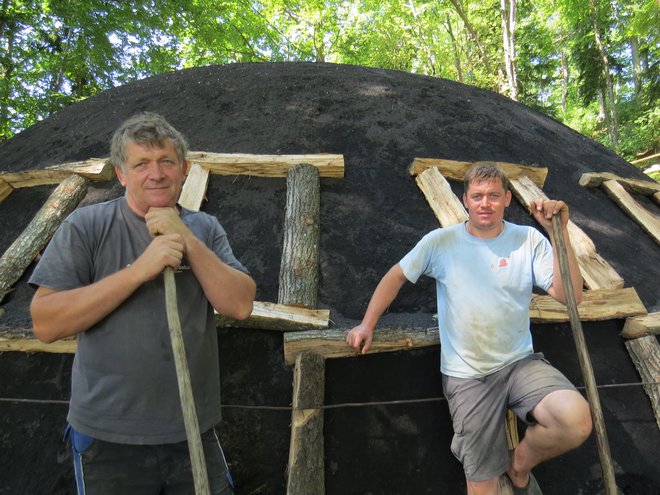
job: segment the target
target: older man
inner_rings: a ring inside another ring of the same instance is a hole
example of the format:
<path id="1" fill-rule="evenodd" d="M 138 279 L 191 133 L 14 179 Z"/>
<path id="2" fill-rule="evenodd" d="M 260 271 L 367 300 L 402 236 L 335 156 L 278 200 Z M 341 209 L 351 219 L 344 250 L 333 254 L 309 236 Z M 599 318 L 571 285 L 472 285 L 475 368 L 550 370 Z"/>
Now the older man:
<path id="1" fill-rule="evenodd" d="M 187 168 L 185 138 L 161 116 L 145 112 L 128 119 L 116 131 L 111 142 L 111 159 L 126 195 L 117 199 L 79 209 L 70 215 L 57 231 L 29 281 L 37 289 L 30 307 L 35 335 L 46 343 L 77 334 L 78 348 L 73 364 L 71 400 L 68 417 L 78 491 L 82 494 L 125 494 L 194 493 L 192 476 L 165 309 L 163 271 L 167 266 L 175 269 L 179 307 L 192 384 L 212 490 L 216 494 L 233 494 L 231 479 L 214 427 L 220 419 L 218 347 L 213 310 L 240 320 L 250 316 L 256 289 L 253 280 L 232 252 L 224 230 L 215 217 L 176 206 Z"/>

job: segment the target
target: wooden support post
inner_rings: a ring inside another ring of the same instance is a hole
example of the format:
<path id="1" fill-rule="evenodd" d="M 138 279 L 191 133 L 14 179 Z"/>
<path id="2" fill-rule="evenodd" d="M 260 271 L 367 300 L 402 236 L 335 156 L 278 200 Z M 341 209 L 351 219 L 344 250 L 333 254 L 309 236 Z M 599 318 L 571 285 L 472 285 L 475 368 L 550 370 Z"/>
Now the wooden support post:
<path id="1" fill-rule="evenodd" d="M 625 341 L 625 344 L 632 359 L 641 377 L 644 382 L 655 382 L 655 384 L 649 385 L 644 385 L 644 389 L 649 397 L 654 414 L 659 428 L 660 428 L 660 385 L 656 383 L 660 381 L 660 345 L 654 334 L 642 337 Z"/>
<path id="2" fill-rule="evenodd" d="M 324 465 L 323 410 L 325 374 L 325 362 L 322 356 L 312 353 L 302 353 L 297 356 L 294 371 L 292 426 L 288 464 L 287 489 L 287 495 L 310 494 L 325 494 Z"/>
<path id="3" fill-rule="evenodd" d="M 0 179 L 0 202 L 2 202 L 13 190 L 12 186 L 4 180 Z"/>
<path id="4" fill-rule="evenodd" d="M 56 188 L 26 228 L 5 252 L 0 259 L 0 302 L 22 275 L 24 271 L 33 261 L 65 218 L 78 204 L 85 195 L 90 181 L 86 178 L 72 173 Z"/>
<path id="5" fill-rule="evenodd" d="M 632 193 L 636 193 L 648 196 L 652 196 L 660 192 L 660 184 L 652 179 L 647 180 L 623 178 L 608 172 L 604 172 L 598 173 L 593 172 L 589 173 L 584 173 L 579 180 L 579 184 L 584 187 L 599 187 L 605 182 L 609 180 L 616 180 L 623 188 Z"/>
<path id="6" fill-rule="evenodd" d="M 320 203 L 320 185 L 318 169 L 308 164 L 299 164 L 289 170 L 287 178 L 287 196 L 283 248 L 279 280 L 278 302 L 282 304 L 297 305 L 310 308 L 316 308 L 318 300 L 318 272 L 320 229 L 319 223 Z"/>
<path id="7" fill-rule="evenodd" d="M 205 196 L 208 184 L 209 176 L 209 171 L 196 163 L 192 162 L 189 167 L 188 174 L 184 183 L 178 202 L 182 206 L 193 211 L 199 211 Z"/>

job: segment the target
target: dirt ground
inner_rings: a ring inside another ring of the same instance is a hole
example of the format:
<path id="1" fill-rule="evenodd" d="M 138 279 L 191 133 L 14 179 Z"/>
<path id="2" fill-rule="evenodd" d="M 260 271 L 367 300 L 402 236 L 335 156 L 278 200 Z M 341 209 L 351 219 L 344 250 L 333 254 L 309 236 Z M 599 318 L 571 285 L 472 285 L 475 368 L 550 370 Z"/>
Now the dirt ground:
<path id="1" fill-rule="evenodd" d="M 158 76 L 100 94 L 66 109 L 0 145 L 0 171 L 19 171 L 109 154 L 109 136 L 124 118 L 143 110 L 160 112 L 189 138 L 191 150 L 269 154 L 341 153 L 346 161 L 344 179 L 321 179 L 320 305 L 330 309 L 333 326 L 346 329 L 359 320 L 380 277 L 438 223 L 407 169 L 414 157 L 502 161 L 547 167 L 546 195 L 568 201 L 573 220 L 593 239 L 598 251 L 637 292 L 648 311 L 660 311 L 660 250 L 653 240 L 600 190 L 579 187 L 578 178 L 587 171 L 608 171 L 624 177 L 646 178 L 641 172 L 605 148 L 536 111 L 494 93 L 443 80 L 399 72 L 340 65 L 338 64 L 242 64 L 191 69 Z M 430 398 L 424 402 L 325 409 L 325 478 L 327 494 L 459 494 L 464 492 L 462 469 L 449 450 L 453 430 L 439 384 L 439 348 L 421 350 L 326 361 L 326 405 Z M 284 494 L 290 429 L 291 369 L 284 364 L 280 332 L 222 328 L 219 332 L 224 410 L 220 429 L 228 460 L 241 494 Z M 0 494 L 73 494 L 70 458 L 60 438 L 66 418 L 71 356 L 4 352 L 0 356 Z M 211 176 L 205 210 L 220 217 L 235 252 L 257 281 L 259 301 L 276 301 L 286 193 L 286 179 Z M 600 389 L 600 394 L 619 486 L 626 495 L 660 494 L 660 434 L 647 397 L 639 386 Z M 534 470 L 546 495 L 595 494 L 600 491 L 600 465 L 593 437 L 579 449 Z M 632 384 L 640 380 L 619 334 L 623 320 L 583 324 L 598 384 Z M 49 185 L 16 190 L 0 205 L 0 248 L 4 253 L 53 190 Z M 583 384 L 569 324 L 532 326 L 535 345 L 580 388 Z M 429 279 L 405 287 L 385 319 L 412 326 L 433 325 L 435 290 Z M 0 329 L 30 329 L 28 306 L 32 291 L 25 275 L 0 307 Z M 83 203 L 94 203 L 123 193 L 118 183 L 93 185 Z M 517 223 L 533 224 L 525 209 L 514 201 L 506 218 Z M 642 198 L 636 198 L 651 210 L 658 207 Z M 452 183 L 454 192 L 462 194 L 462 184 Z"/>

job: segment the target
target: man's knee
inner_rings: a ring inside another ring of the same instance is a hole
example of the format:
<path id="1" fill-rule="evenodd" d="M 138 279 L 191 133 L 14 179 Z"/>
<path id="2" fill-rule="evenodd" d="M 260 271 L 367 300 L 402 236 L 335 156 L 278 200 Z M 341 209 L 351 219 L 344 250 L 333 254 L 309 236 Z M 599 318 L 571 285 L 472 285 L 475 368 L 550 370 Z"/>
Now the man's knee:
<path id="1" fill-rule="evenodd" d="M 564 438 L 567 448 L 574 448 L 582 444 L 590 436 L 592 429 L 592 422 L 589 403 L 575 390 L 560 390 L 550 394 L 539 404 L 538 411 L 535 410 L 534 414 L 540 424 L 549 428 L 555 429 Z"/>

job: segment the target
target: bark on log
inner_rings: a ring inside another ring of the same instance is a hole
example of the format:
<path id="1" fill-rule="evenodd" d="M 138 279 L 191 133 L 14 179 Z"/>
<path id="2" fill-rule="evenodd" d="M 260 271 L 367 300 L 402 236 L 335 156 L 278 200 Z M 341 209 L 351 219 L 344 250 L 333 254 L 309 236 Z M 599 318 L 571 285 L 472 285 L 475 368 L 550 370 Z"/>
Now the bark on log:
<path id="1" fill-rule="evenodd" d="M 466 172 L 472 165 L 481 164 L 494 164 L 499 166 L 506 173 L 508 178 L 512 179 L 524 176 L 530 177 L 533 182 L 539 187 L 543 187 L 548 171 L 546 167 L 533 167 L 524 165 L 502 162 L 485 161 L 469 162 L 449 160 L 434 158 L 415 158 L 409 168 L 410 175 L 417 175 L 429 168 L 436 166 L 445 178 L 459 181 L 463 181 Z"/>
<path id="2" fill-rule="evenodd" d="M 301 353 L 296 357 L 294 374 L 292 424 L 288 465 L 287 488 L 287 494 L 293 495 L 304 494 L 325 494 L 324 473 L 323 411 L 321 407 L 324 401 L 325 379 L 325 362 L 322 356 L 311 353 Z"/>
<path id="3" fill-rule="evenodd" d="M 318 170 L 310 164 L 299 164 L 289 170 L 287 181 L 287 196 L 282 257 L 279 278 L 278 303 L 313 308 L 317 307 L 319 278 L 318 274 L 320 231 L 319 219 L 320 205 L 320 183 Z"/>
<path id="4" fill-rule="evenodd" d="M 315 328 L 320 329 L 327 328 L 329 324 L 329 309 L 311 309 L 265 302 L 255 301 L 251 316 L 245 320 L 235 320 L 216 313 L 216 326 L 228 328 L 248 328 L 278 331 L 296 331 L 307 330 Z"/>
<path id="5" fill-rule="evenodd" d="M 623 278 L 597 253 L 593 241 L 573 222 L 569 221 L 568 229 L 572 245 L 586 286 L 590 289 L 617 289 L 623 287 L 624 283 Z M 527 207 L 532 200 L 548 198 L 527 176 L 511 179 L 511 189 L 522 205 Z"/>
<path id="6" fill-rule="evenodd" d="M 660 345 L 655 335 L 650 335 L 625 341 L 625 344 L 632 359 L 641 377 L 643 382 L 660 382 Z M 645 390 L 650 399 L 652 408 L 659 428 L 660 428 L 660 384 L 654 384 L 652 385 L 644 385 Z"/>
<path id="7" fill-rule="evenodd" d="M 339 358 L 361 356 L 359 352 L 346 344 L 346 335 L 350 329 L 333 329 L 331 330 L 316 330 L 304 332 L 290 332 L 284 334 L 284 349 L 285 363 L 289 365 L 294 363 L 298 355 L 304 352 L 313 352 L 326 358 Z M 368 354 L 383 352 L 391 352 L 439 345 L 439 338 L 437 326 L 432 328 L 378 328 L 374 333 L 374 338 Z"/>
<path id="8" fill-rule="evenodd" d="M 623 337 L 628 339 L 637 338 L 651 334 L 660 334 L 660 312 L 655 312 L 646 315 L 627 318 L 621 333 Z"/>
<path id="9" fill-rule="evenodd" d="M 36 257 L 65 218 L 78 204 L 85 195 L 90 181 L 86 178 L 72 173 L 56 188 L 26 228 L 5 252 L 0 259 L 0 302 Z"/>
<path id="10" fill-rule="evenodd" d="M 344 178 L 344 160 L 343 155 L 331 154 L 275 155 L 234 154 L 199 152 L 189 152 L 188 159 L 195 162 L 208 169 L 211 173 L 225 175 L 247 175 L 263 177 L 287 177 L 288 170 L 299 163 L 309 163 L 319 170 L 319 177 Z"/>

